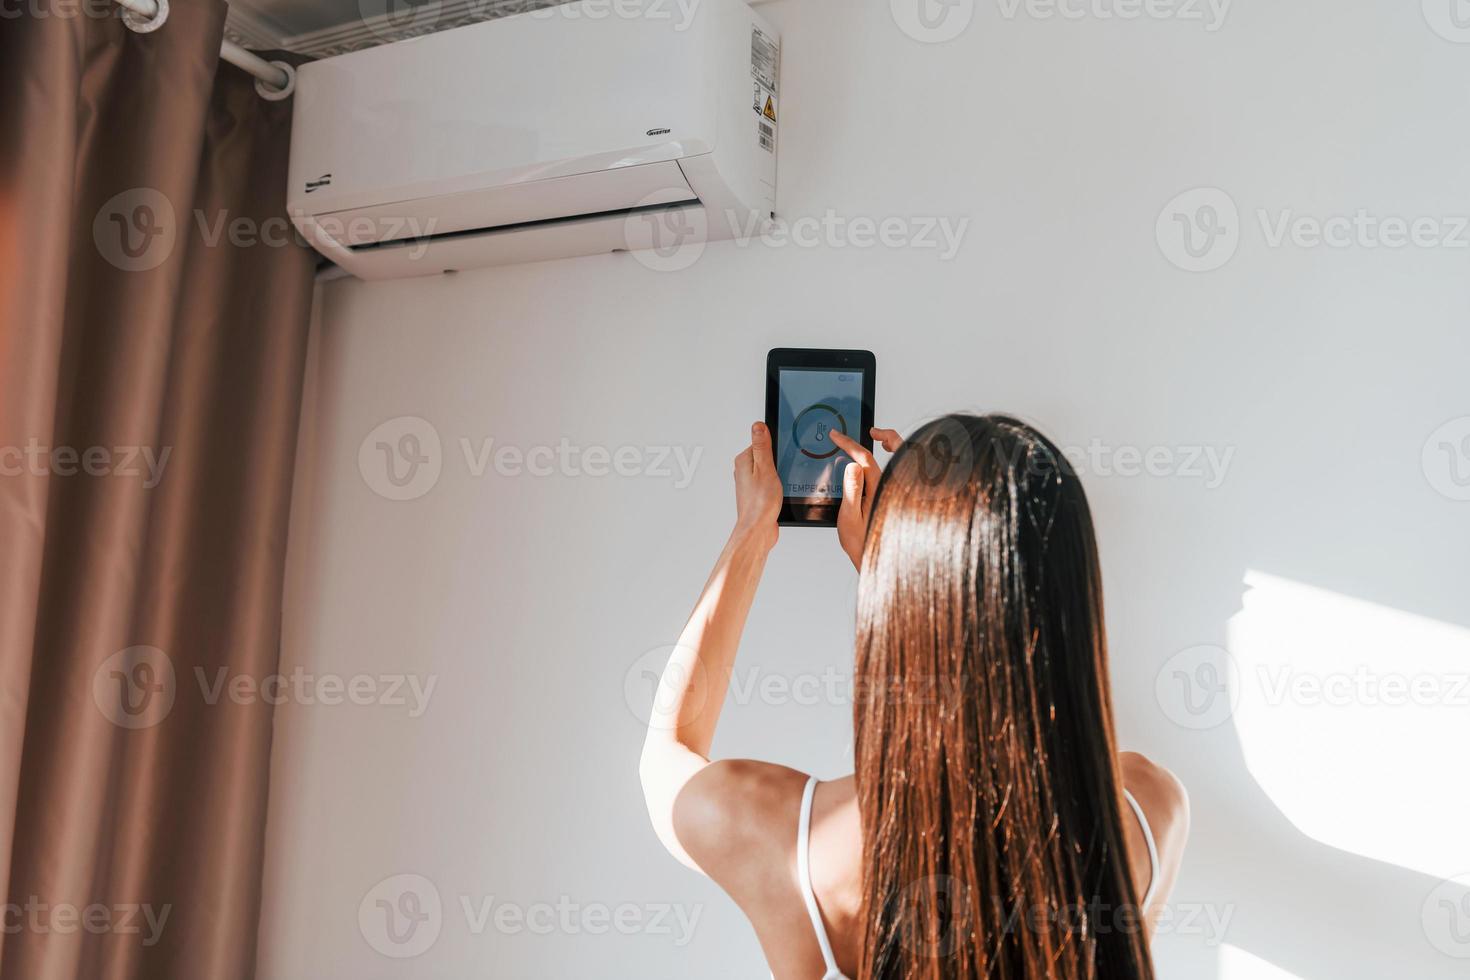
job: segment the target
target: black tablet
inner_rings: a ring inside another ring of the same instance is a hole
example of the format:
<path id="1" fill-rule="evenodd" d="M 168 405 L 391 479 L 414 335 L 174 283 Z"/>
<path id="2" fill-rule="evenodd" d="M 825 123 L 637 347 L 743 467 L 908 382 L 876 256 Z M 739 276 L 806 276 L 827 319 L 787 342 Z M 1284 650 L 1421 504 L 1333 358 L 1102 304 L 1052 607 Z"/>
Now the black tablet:
<path id="1" fill-rule="evenodd" d="M 870 450 L 873 444 L 870 432 L 874 424 L 875 358 L 870 351 L 777 348 L 768 353 L 766 388 L 766 423 L 773 436 L 773 450 L 778 474 L 784 486 L 784 499 L 778 522 L 785 526 L 834 526 L 842 496 L 843 474 L 850 461 L 831 439 L 829 433 L 838 430 Z"/>

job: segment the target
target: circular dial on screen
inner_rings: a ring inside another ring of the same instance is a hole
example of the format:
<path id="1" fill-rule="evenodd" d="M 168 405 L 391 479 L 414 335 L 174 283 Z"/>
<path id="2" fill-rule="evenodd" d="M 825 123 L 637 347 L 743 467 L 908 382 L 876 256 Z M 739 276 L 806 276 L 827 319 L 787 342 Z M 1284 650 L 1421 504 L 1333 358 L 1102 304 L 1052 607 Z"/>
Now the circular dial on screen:
<path id="1" fill-rule="evenodd" d="M 817 403 L 804 410 L 794 419 L 792 427 L 792 440 L 805 456 L 815 459 L 827 459 L 837 454 L 840 450 L 830 438 L 830 432 L 834 429 L 846 435 L 848 431 L 845 418 L 833 407 L 824 403 Z"/>

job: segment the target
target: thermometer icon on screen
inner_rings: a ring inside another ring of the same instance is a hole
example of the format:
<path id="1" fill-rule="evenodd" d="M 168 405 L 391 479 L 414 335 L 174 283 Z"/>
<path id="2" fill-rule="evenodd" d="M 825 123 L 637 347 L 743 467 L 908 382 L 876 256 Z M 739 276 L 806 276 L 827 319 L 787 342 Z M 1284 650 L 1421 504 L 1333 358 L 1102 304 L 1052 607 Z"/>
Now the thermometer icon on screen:
<path id="1" fill-rule="evenodd" d="M 792 440 L 805 456 L 814 459 L 827 459 L 841 451 L 829 440 L 829 434 L 833 427 L 845 434 L 848 432 L 845 418 L 833 407 L 822 402 L 809 407 L 797 416 L 792 425 Z M 808 448 L 808 443 L 817 443 L 813 448 Z"/>

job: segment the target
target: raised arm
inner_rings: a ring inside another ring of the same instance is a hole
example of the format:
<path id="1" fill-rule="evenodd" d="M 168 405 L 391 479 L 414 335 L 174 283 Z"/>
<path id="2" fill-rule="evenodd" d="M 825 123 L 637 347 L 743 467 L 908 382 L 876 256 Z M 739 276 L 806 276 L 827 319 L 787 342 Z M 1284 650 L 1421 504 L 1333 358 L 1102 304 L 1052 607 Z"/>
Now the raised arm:
<path id="1" fill-rule="evenodd" d="M 734 459 L 737 514 L 735 526 L 710 575 L 662 675 L 654 703 L 640 763 L 640 776 L 652 824 L 662 843 L 678 860 L 699 871 L 699 866 L 680 843 L 673 829 L 674 802 L 690 780 L 710 764 L 709 751 L 726 693 L 740 639 L 769 552 L 778 538 L 777 520 L 782 500 L 782 486 L 775 470 L 769 433 L 763 422 L 752 425 L 750 445 Z"/>

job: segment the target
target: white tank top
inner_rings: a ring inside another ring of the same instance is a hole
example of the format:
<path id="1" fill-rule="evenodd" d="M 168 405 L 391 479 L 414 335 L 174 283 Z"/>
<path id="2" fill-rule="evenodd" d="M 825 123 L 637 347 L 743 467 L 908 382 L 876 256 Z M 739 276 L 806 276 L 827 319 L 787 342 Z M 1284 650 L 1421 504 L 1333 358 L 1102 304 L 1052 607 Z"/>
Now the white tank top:
<path id="1" fill-rule="evenodd" d="M 797 845 L 797 864 L 800 888 L 823 958 L 825 970 L 821 980 L 849 980 L 839 970 L 823 923 L 811 880 L 809 864 L 810 854 L 810 823 L 815 790 L 819 780 L 813 775 L 805 786 L 800 812 Z M 1150 876 L 1148 888 L 1140 904 L 1146 909 L 1155 892 L 1158 879 L 1159 864 L 1155 840 L 1148 822 L 1136 799 L 1124 788 L 1124 797 L 1138 820 L 1146 845 L 1150 863 Z"/>

